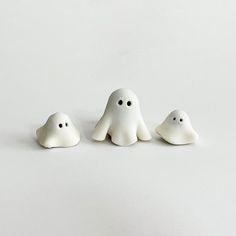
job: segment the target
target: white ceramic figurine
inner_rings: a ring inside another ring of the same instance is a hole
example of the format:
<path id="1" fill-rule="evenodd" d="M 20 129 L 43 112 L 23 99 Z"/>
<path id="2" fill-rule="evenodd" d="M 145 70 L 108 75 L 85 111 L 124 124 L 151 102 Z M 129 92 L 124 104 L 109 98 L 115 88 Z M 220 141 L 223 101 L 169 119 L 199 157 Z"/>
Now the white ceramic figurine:
<path id="1" fill-rule="evenodd" d="M 115 144 L 121 146 L 127 146 L 135 143 L 138 139 L 140 140 L 147 141 L 151 139 L 151 136 L 145 124 L 140 111 L 140 108 L 138 99 L 134 92 L 128 89 L 121 88 L 113 92 L 110 96 L 104 113 L 102 117 L 98 122 L 92 135 L 93 140 L 102 141 L 106 138 L 107 133 L 111 137 L 111 141 Z"/>
<path id="2" fill-rule="evenodd" d="M 163 123 L 156 128 L 156 133 L 160 135 L 164 140 L 171 144 L 177 145 L 181 145 L 193 143 L 198 139 L 198 135 L 192 127 L 191 122 L 189 117 L 184 111 L 176 110 L 172 112 L 171 112 L 164 121 Z"/>
<path id="3" fill-rule="evenodd" d="M 66 114 L 60 113 L 55 113 L 49 117 L 46 123 L 41 128 L 37 129 L 36 133 L 38 141 L 40 145 L 46 148 L 61 147 L 69 147 L 74 146 L 78 144 L 80 140 L 80 136 L 79 132 L 73 124 L 70 119 Z"/>

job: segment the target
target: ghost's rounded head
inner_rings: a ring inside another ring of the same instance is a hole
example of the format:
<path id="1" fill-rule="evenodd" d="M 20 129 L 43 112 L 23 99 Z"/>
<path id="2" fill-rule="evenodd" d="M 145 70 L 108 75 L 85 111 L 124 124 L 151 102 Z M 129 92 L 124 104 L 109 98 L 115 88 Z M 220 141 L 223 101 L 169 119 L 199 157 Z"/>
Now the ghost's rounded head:
<path id="1" fill-rule="evenodd" d="M 48 128 L 52 130 L 61 130 L 61 129 L 70 127 L 72 124 L 71 120 L 70 119 L 67 115 L 63 113 L 58 112 L 53 114 L 48 118 L 48 119 L 45 125 Z"/>
<path id="2" fill-rule="evenodd" d="M 138 114 L 140 110 L 139 103 L 138 99 L 136 95 L 132 90 L 124 88 L 120 88 L 120 89 L 114 91 L 110 96 L 107 103 L 106 110 L 107 112 L 111 112 L 116 114 L 123 113 L 121 114 L 127 113 Z"/>
<path id="3" fill-rule="evenodd" d="M 167 117 L 164 122 L 166 122 L 171 125 L 182 126 L 182 125 L 187 126 L 191 126 L 191 122 L 189 117 L 186 112 L 185 112 L 181 110 L 175 110 L 171 112 Z"/>

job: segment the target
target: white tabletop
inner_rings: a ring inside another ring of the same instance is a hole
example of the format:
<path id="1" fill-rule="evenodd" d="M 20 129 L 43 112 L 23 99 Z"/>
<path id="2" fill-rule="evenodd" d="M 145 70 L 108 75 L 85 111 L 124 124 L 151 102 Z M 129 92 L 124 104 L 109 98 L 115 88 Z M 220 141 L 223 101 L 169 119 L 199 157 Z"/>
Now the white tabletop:
<path id="1" fill-rule="evenodd" d="M 236 25 L 235 4 L 234 0 L 166 1 L 127 0 L 111 1 L 82 0 L 74 1 L 51 0 L 33 1 L 19 0 L 0 1 L 0 107 L 1 111 L 0 128 L 0 235 L 5 236 L 177 236 L 236 236 L 236 157 L 235 153 L 236 127 L 235 95 L 236 59 Z M 143 116 L 153 136 L 152 142 L 140 142 L 128 147 L 118 147 L 107 141 L 100 143 L 91 141 L 91 131 L 103 112 L 109 95 L 114 90 L 121 87 L 131 88 L 139 96 Z M 57 111 L 66 112 L 81 131 L 81 143 L 73 148 L 45 150 L 35 142 L 35 130 L 45 122 L 48 116 Z M 155 127 L 162 122 L 169 112 L 177 108 L 185 110 L 192 119 L 193 126 L 200 135 L 200 141 L 194 145 L 182 146 L 171 146 L 160 140 L 154 132 Z"/>

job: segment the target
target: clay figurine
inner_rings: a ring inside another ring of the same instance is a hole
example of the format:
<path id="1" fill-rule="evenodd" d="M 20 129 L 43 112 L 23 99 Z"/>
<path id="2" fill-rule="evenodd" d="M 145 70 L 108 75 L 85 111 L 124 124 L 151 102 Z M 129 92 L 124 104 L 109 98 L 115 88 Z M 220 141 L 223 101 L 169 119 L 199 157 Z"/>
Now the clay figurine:
<path id="1" fill-rule="evenodd" d="M 66 114 L 60 113 L 55 113 L 49 117 L 47 121 L 41 128 L 37 129 L 36 133 L 38 141 L 38 143 L 42 146 L 46 148 L 65 147 L 69 147 L 74 146 L 78 144 L 80 140 L 80 134 L 76 127 L 73 124 L 70 119 Z"/>
<path id="2" fill-rule="evenodd" d="M 189 117 L 184 111 L 176 110 L 172 112 L 171 112 L 164 121 L 163 123 L 156 128 L 156 133 L 160 135 L 164 140 L 171 144 L 176 145 L 181 145 L 193 143 L 198 139 L 198 135 L 196 132 L 192 127 L 191 122 Z"/>
<path id="3" fill-rule="evenodd" d="M 107 134 L 111 137 L 111 141 L 115 144 L 121 146 L 127 146 L 135 143 L 138 139 L 143 141 L 147 141 L 151 139 L 151 136 L 145 124 L 141 114 L 139 102 L 137 97 L 134 92 L 128 89 L 122 88 L 113 92 L 110 96 L 106 106 L 104 114 L 98 122 L 96 126 L 92 135 L 93 140 L 102 141 L 106 138 Z"/>

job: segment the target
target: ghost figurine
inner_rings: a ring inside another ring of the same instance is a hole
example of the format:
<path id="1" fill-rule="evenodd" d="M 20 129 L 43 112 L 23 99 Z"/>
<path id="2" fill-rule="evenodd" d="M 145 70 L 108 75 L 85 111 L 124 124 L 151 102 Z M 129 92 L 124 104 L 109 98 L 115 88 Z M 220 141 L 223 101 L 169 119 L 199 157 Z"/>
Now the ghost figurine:
<path id="1" fill-rule="evenodd" d="M 163 123 L 156 128 L 156 133 L 160 135 L 164 140 L 171 144 L 176 145 L 183 145 L 193 143 L 198 139 L 198 135 L 194 129 L 192 127 L 190 119 L 188 115 L 183 111 L 179 110 L 174 110 L 176 111 L 171 112 L 164 121 Z"/>
<path id="2" fill-rule="evenodd" d="M 73 124 L 70 119 L 66 114 L 60 113 L 55 113 L 49 117 L 47 121 L 41 128 L 37 129 L 36 133 L 38 142 L 40 145 L 46 148 L 63 147 L 69 147 L 74 146 L 78 144 L 80 140 L 80 136 L 79 132 Z"/>
<path id="3" fill-rule="evenodd" d="M 128 89 L 121 88 L 113 92 L 110 96 L 107 103 L 104 114 L 98 122 L 96 126 L 92 135 L 92 138 L 97 141 L 103 141 L 106 137 L 107 133 L 111 137 L 111 141 L 115 144 L 121 146 L 127 146 L 135 143 L 138 139 L 143 141 L 147 141 L 151 139 L 151 136 L 145 124 L 140 111 L 140 108 L 138 99 L 134 92 Z"/>

